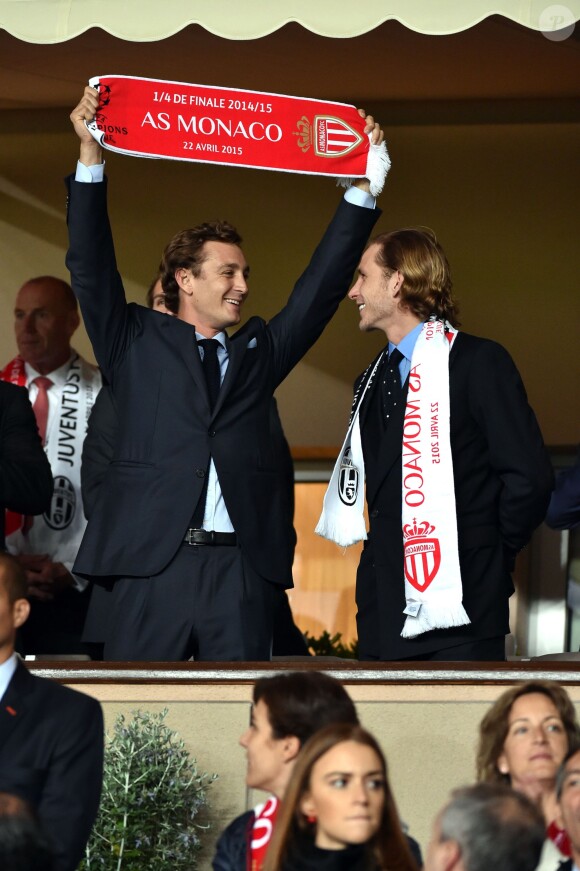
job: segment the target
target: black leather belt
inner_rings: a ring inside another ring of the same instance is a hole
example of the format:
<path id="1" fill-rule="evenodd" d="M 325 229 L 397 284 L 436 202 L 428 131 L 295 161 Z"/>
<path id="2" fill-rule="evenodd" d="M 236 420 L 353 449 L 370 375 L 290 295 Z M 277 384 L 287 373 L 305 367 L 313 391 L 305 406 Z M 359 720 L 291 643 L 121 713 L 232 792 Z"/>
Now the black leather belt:
<path id="1" fill-rule="evenodd" d="M 194 546 L 202 546 L 206 545 L 213 546 L 236 546 L 237 542 L 237 537 L 235 533 L 218 532 L 201 529 L 189 528 L 186 532 L 184 539 L 184 543 Z"/>

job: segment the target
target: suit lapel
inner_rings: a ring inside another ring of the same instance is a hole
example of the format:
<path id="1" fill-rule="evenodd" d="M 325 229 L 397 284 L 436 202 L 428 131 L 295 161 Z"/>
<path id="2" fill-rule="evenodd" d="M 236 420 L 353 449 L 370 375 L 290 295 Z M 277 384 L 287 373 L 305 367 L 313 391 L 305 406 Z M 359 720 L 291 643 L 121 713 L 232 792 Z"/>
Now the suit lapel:
<path id="1" fill-rule="evenodd" d="M 368 388 L 365 395 L 360 412 L 360 423 L 362 429 L 369 415 L 375 407 L 379 378 L 375 377 L 372 384 Z"/>
<path id="2" fill-rule="evenodd" d="M 234 384 L 245 356 L 249 340 L 255 337 L 253 330 L 248 329 L 254 319 L 250 319 L 247 324 L 238 331 L 232 339 L 226 336 L 226 348 L 228 352 L 228 365 L 215 407 L 210 415 L 210 407 L 206 381 L 202 363 L 196 343 L 195 330 L 193 326 L 175 318 L 168 318 L 169 323 L 162 321 L 162 328 L 172 329 L 171 341 L 178 349 L 197 388 L 197 395 L 201 397 L 205 412 L 213 419 L 222 407 Z"/>
<path id="3" fill-rule="evenodd" d="M 400 461 L 402 449 L 402 432 L 407 398 L 408 378 L 403 390 L 402 400 L 396 411 L 392 413 L 389 424 L 384 431 L 378 447 L 376 467 L 378 474 L 366 483 L 369 490 L 368 501 L 371 505 L 375 495 L 380 488 L 384 480 L 390 472 L 394 463 Z"/>
<path id="4" fill-rule="evenodd" d="M 449 364 L 450 370 L 453 365 L 457 357 L 458 353 L 458 346 L 461 346 L 462 334 L 461 332 L 458 332 L 453 342 L 450 353 L 449 358 Z"/>
<path id="5" fill-rule="evenodd" d="M 171 342 L 177 348 L 183 359 L 187 369 L 194 381 L 197 389 L 194 395 L 194 401 L 200 396 L 202 400 L 200 405 L 204 405 L 207 414 L 209 410 L 209 400 L 206 382 L 200 355 L 197 347 L 195 329 L 192 325 L 178 319 L 168 317 L 167 321 L 163 320 L 161 327 L 172 331 Z"/>
<path id="6" fill-rule="evenodd" d="M 257 336 L 256 323 L 260 322 L 256 318 L 251 318 L 246 324 L 231 337 L 226 337 L 226 347 L 228 354 L 228 366 L 212 416 L 213 418 L 221 410 L 235 383 L 251 343 L 253 347 L 252 353 L 257 353 Z"/>
<path id="7" fill-rule="evenodd" d="M 228 365 L 212 415 L 213 418 L 221 409 L 227 397 L 231 390 L 241 366 L 247 346 L 247 340 L 244 340 L 244 336 L 238 333 L 235 340 L 226 339 L 226 347 L 228 354 Z"/>

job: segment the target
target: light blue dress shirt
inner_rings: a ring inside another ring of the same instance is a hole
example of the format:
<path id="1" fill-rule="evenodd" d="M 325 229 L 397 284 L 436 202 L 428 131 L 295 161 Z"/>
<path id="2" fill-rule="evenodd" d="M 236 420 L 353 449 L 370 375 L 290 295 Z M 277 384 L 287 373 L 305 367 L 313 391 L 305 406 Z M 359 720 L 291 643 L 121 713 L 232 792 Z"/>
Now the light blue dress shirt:
<path id="1" fill-rule="evenodd" d="M 423 327 L 423 322 L 419 324 L 404 337 L 398 345 L 394 345 L 390 340 L 388 344 L 389 355 L 396 348 L 403 354 L 403 358 L 399 363 L 400 382 L 403 386 L 409 375 L 414 347 Z"/>

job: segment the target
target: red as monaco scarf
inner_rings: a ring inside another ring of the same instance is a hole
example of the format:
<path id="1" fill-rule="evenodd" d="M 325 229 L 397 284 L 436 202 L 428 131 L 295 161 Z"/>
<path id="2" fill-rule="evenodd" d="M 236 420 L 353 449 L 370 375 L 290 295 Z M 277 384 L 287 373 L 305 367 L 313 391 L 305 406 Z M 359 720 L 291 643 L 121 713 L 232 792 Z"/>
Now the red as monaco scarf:
<path id="1" fill-rule="evenodd" d="M 270 796 L 265 803 L 257 806 L 254 811 L 254 821 L 252 831 L 246 871 L 261 871 L 265 859 L 276 821 L 279 808 L 279 800 L 274 796 Z"/>
<path id="2" fill-rule="evenodd" d="M 364 132 L 365 122 L 352 105 L 258 92 L 124 76 L 107 76 L 92 77 L 89 84 L 100 91 L 100 105 L 94 121 L 87 125 L 92 134 L 106 149 L 134 156 L 215 163 L 299 173 L 328 175 L 345 178 L 367 177 L 371 183 L 371 194 L 378 195 L 390 164 L 385 146 L 371 146 Z"/>

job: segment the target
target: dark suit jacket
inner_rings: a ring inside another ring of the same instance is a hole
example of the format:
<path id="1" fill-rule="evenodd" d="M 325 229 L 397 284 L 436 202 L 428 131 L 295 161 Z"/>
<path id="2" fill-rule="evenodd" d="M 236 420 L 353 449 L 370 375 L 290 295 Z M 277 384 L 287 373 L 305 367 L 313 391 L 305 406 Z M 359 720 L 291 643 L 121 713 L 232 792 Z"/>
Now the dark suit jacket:
<path id="1" fill-rule="evenodd" d="M 104 386 L 99 393 L 92 410 L 83 447 L 81 473 L 81 485 L 83 506 L 87 520 L 98 501 L 98 495 L 113 457 L 119 429 L 119 420 L 114 395 L 108 386 Z M 271 437 L 277 457 L 276 465 L 283 484 L 287 489 L 287 500 L 288 515 L 278 518 L 279 522 L 289 525 L 288 535 L 295 543 L 296 535 L 293 524 L 294 502 L 294 467 L 289 447 L 284 434 L 275 399 L 271 401 L 270 412 Z M 273 645 L 272 652 L 274 656 L 287 655 L 309 655 L 304 638 L 294 622 L 286 593 L 281 590 L 274 609 Z M 90 643 L 100 643 L 104 641 L 107 627 L 110 623 L 111 604 L 109 594 L 113 586 L 95 583 L 92 593 L 90 610 L 84 627 L 83 640 Z"/>
<path id="2" fill-rule="evenodd" d="M 119 433 L 119 416 L 114 395 L 109 386 L 103 386 L 96 399 L 92 409 L 82 450 L 81 485 L 83 508 L 87 521 L 98 502 L 99 489 L 105 480 L 108 468 L 114 458 L 116 441 Z M 288 513 L 278 520 L 289 525 L 289 537 L 296 541 L 296 534 L 293 526 L 294 508 L 294 467 L 290 449 L 284 433 L 277 406 L 276 400 L 272 399 L 270 410 L 270 436 L 276 457 L 276 468 L 287 491 L 287 503 Z"/>
<path id="3" fill-rule="evenodd" d="M 20 662 L 0 703 L 0 790 L 21 796 L 35 806 L 43 829 L 57 855 L 57 871 L 74 871 L 80 861 L 98 809 L 102 778 L 103 746 L 103 719 L 100 704 L 86 695 L 33 675 Z"/>
<path id="4" fill-rule="evenodd" d="M 275 389 L 317 339 L 347 291 L 355 267 L 379 213 L 342 202 L 303 276 L 299 279 L 286 307 L 268 323 L 254 316 L 228 341 L 229 365 L 214 411 L 209 409 L 204 375 L 192 325 L 127 302 L 116 264 L 106 207 L 106 184 L 79 184 L 70 178 L 68 219 L 70 239 L 67 263 L 97 360 L 115 395 L 120 415 L 120 429 L 114 455 L 78 555 L 74 571 L 91 576 L 152 576 L 162 571 L 178 550 L 201 492 L 211 451 L 225 501 L 244 555 L 257 573 L 274 583 L 290 586 L 294 542 L 288 526 L 277 519 L 288 514 L 287 490 L 279 473 L 270 434 L 270 402 Z"/>
<path id="5" fill-rule="evenodd" d="M 379 379 L 375 379 L 362 411 L 361 424 L 371 533 L 362 555 L 357 580 L 358 625 L 361 653 L 387 659 L 415 656 L 480 639 L 509 633 L 508 600 L 513 590 L 510 574 L 515 557 L 544 517 L 553 481 L 552 469 L 534 413 L 529 406 L 521 378 L 507 351 L 498 343 L 459 332 L 450 353 L 451 444 L 464 605 L 472 623 L 468 626 L 430 632 L 411 640 L 399 637 L 404 623 L 404 556 L 401 526 L 403 401 L 397 416 L 383 435 L 374 394 Z M 417 522 L 423 520 L 419 508 Z"/>
<path id="6" fill-rule="evenodd" d="M 49 508 L 53 490 L 53 478 L 49 463 L 42 446 L 36 422 L 26 389 L 0 381 L 0 551 L 5 549 L 5 525 L 4 508 L 20 513 L 30 515 L 40 514 Z"/>
<path id="7" fill-rule="evenodd" d="M 556 481 L 555 487 L 551 497 L 546 519 L 546 524 L 555 529 L 572 529 L 580 523 L 580 452 L 575 464 L 571 467 L 560 473 Z"/>

